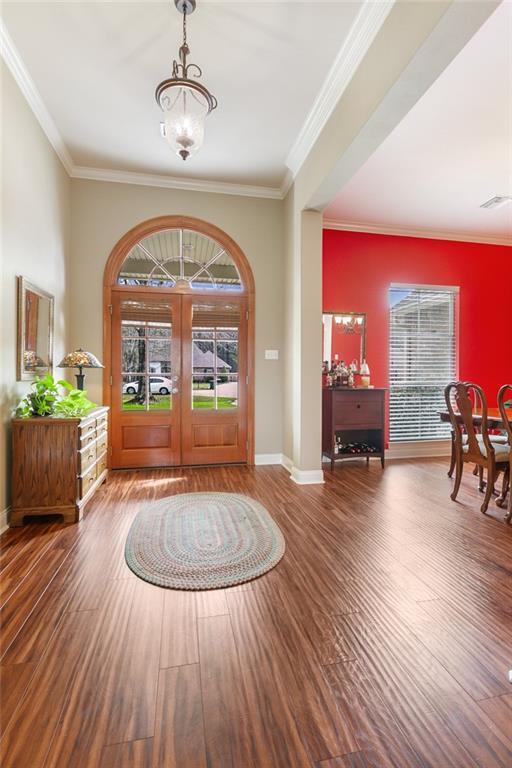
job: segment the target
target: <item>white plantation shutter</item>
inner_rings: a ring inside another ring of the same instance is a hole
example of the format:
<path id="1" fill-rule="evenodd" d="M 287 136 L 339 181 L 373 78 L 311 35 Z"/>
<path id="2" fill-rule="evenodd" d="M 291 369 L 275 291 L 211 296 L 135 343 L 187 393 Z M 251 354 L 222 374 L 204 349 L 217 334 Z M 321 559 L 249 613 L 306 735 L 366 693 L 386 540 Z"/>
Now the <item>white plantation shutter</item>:
<path id="1" fill-rule="evenodd" d="M 458 292 L 456 288 L 438 288 L 422 286 L 395 286 L 390 289 L 390 442 L 442 439 L 450 437 L 450 425 L 440 421 L 439 412 L 445 409 L 444 388 L 448 382 L 456 378 L 456 302 Z"/>

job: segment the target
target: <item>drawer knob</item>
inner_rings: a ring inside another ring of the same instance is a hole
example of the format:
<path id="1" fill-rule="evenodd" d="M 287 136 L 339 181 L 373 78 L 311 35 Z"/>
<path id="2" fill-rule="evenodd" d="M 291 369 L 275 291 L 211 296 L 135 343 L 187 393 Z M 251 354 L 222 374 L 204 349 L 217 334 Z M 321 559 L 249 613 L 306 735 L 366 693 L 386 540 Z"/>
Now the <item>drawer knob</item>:
<path id="1" fill-rule="evenodd" d="M 357 408 L 360 408 L 361 406 L 359 402 L 357 405 Z"/>

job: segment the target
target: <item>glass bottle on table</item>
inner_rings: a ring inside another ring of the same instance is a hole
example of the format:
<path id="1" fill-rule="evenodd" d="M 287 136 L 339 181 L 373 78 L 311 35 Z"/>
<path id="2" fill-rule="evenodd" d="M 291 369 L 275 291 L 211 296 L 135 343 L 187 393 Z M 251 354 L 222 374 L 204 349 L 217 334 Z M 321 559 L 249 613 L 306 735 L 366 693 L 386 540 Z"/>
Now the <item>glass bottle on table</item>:
<path id="1" fill-rule="evenodd" d="M 364 387 L 370 387 L 370 370 L 368 364 L 364 358 L 360 369 L 361 381 L 361 385 Z"/>

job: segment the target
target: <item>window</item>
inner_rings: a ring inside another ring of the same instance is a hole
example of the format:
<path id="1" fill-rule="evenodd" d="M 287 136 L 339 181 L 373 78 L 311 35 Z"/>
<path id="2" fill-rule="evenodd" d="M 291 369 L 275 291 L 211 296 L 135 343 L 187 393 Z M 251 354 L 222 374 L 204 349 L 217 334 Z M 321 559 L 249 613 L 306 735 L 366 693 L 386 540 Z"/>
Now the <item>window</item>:
<path id="1" fill-rule="evenodd" d="M 232 258 L 222 246 L 211 238 L 198 232 L 184 229 L 169 229 L 159 231 L 144 238 L 131 249 L 123 264 L 117 280 L 119 285 L 140 286 L 151 286 L 172 288 L 179 285 L 202 290 L 216 289 L 242 291 L 242 284 L 238 270 Z"/>
<path id="2" fill-rule="evenodd" d="M 450 436 L 450 424 L 440 423 L 439 412 L 445 408 L 444 388 L 448 382 L 456 378 L 456 304 L 458 288 L 395 285 L 390 288 L 390 437 L 391 442 L 444 439 Z"/>
<path id="3" fill-rule="evenodd" d="M 172 394 L 173 386 L 171 376 L 172 311 L 169 303 L 165 301 L 143 301 L 126 300 L 121 302 L 121 335 L 122 411 L 132 411 L 167 410 L 172 409 Z M 150 376 L 155 373 L 162 376 Z"/>
<path id="4" fill-rule="evenodd" d="M 240 314 L 238 305 L 210 305 L 205 302 L 193 304 L 192 339 L 192 409 L 201 409 L 216 410 L 237 408 L 239 395 L 238 381 L 239 363 L 239 336 Z"/>

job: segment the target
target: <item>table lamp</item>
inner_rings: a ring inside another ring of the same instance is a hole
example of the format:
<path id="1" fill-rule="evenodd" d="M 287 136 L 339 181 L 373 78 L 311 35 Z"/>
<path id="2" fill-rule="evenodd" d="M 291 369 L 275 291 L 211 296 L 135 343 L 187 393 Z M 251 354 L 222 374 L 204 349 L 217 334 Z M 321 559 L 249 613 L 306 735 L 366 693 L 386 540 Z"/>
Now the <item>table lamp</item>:
<path id="1" fill-rule="evenodd" d="M 65 355 L 65 356 L 57 367 L 62 368 L 78 368 L 79 373 L 75 374 L 77 382 L 77 389 L 82 390 L 84 389 L 85 374 L 83 372 L 83 368 L 102 368 L 104 367 L 96 357 L 95 355 L 81 348 L 79 348 Z"/>

